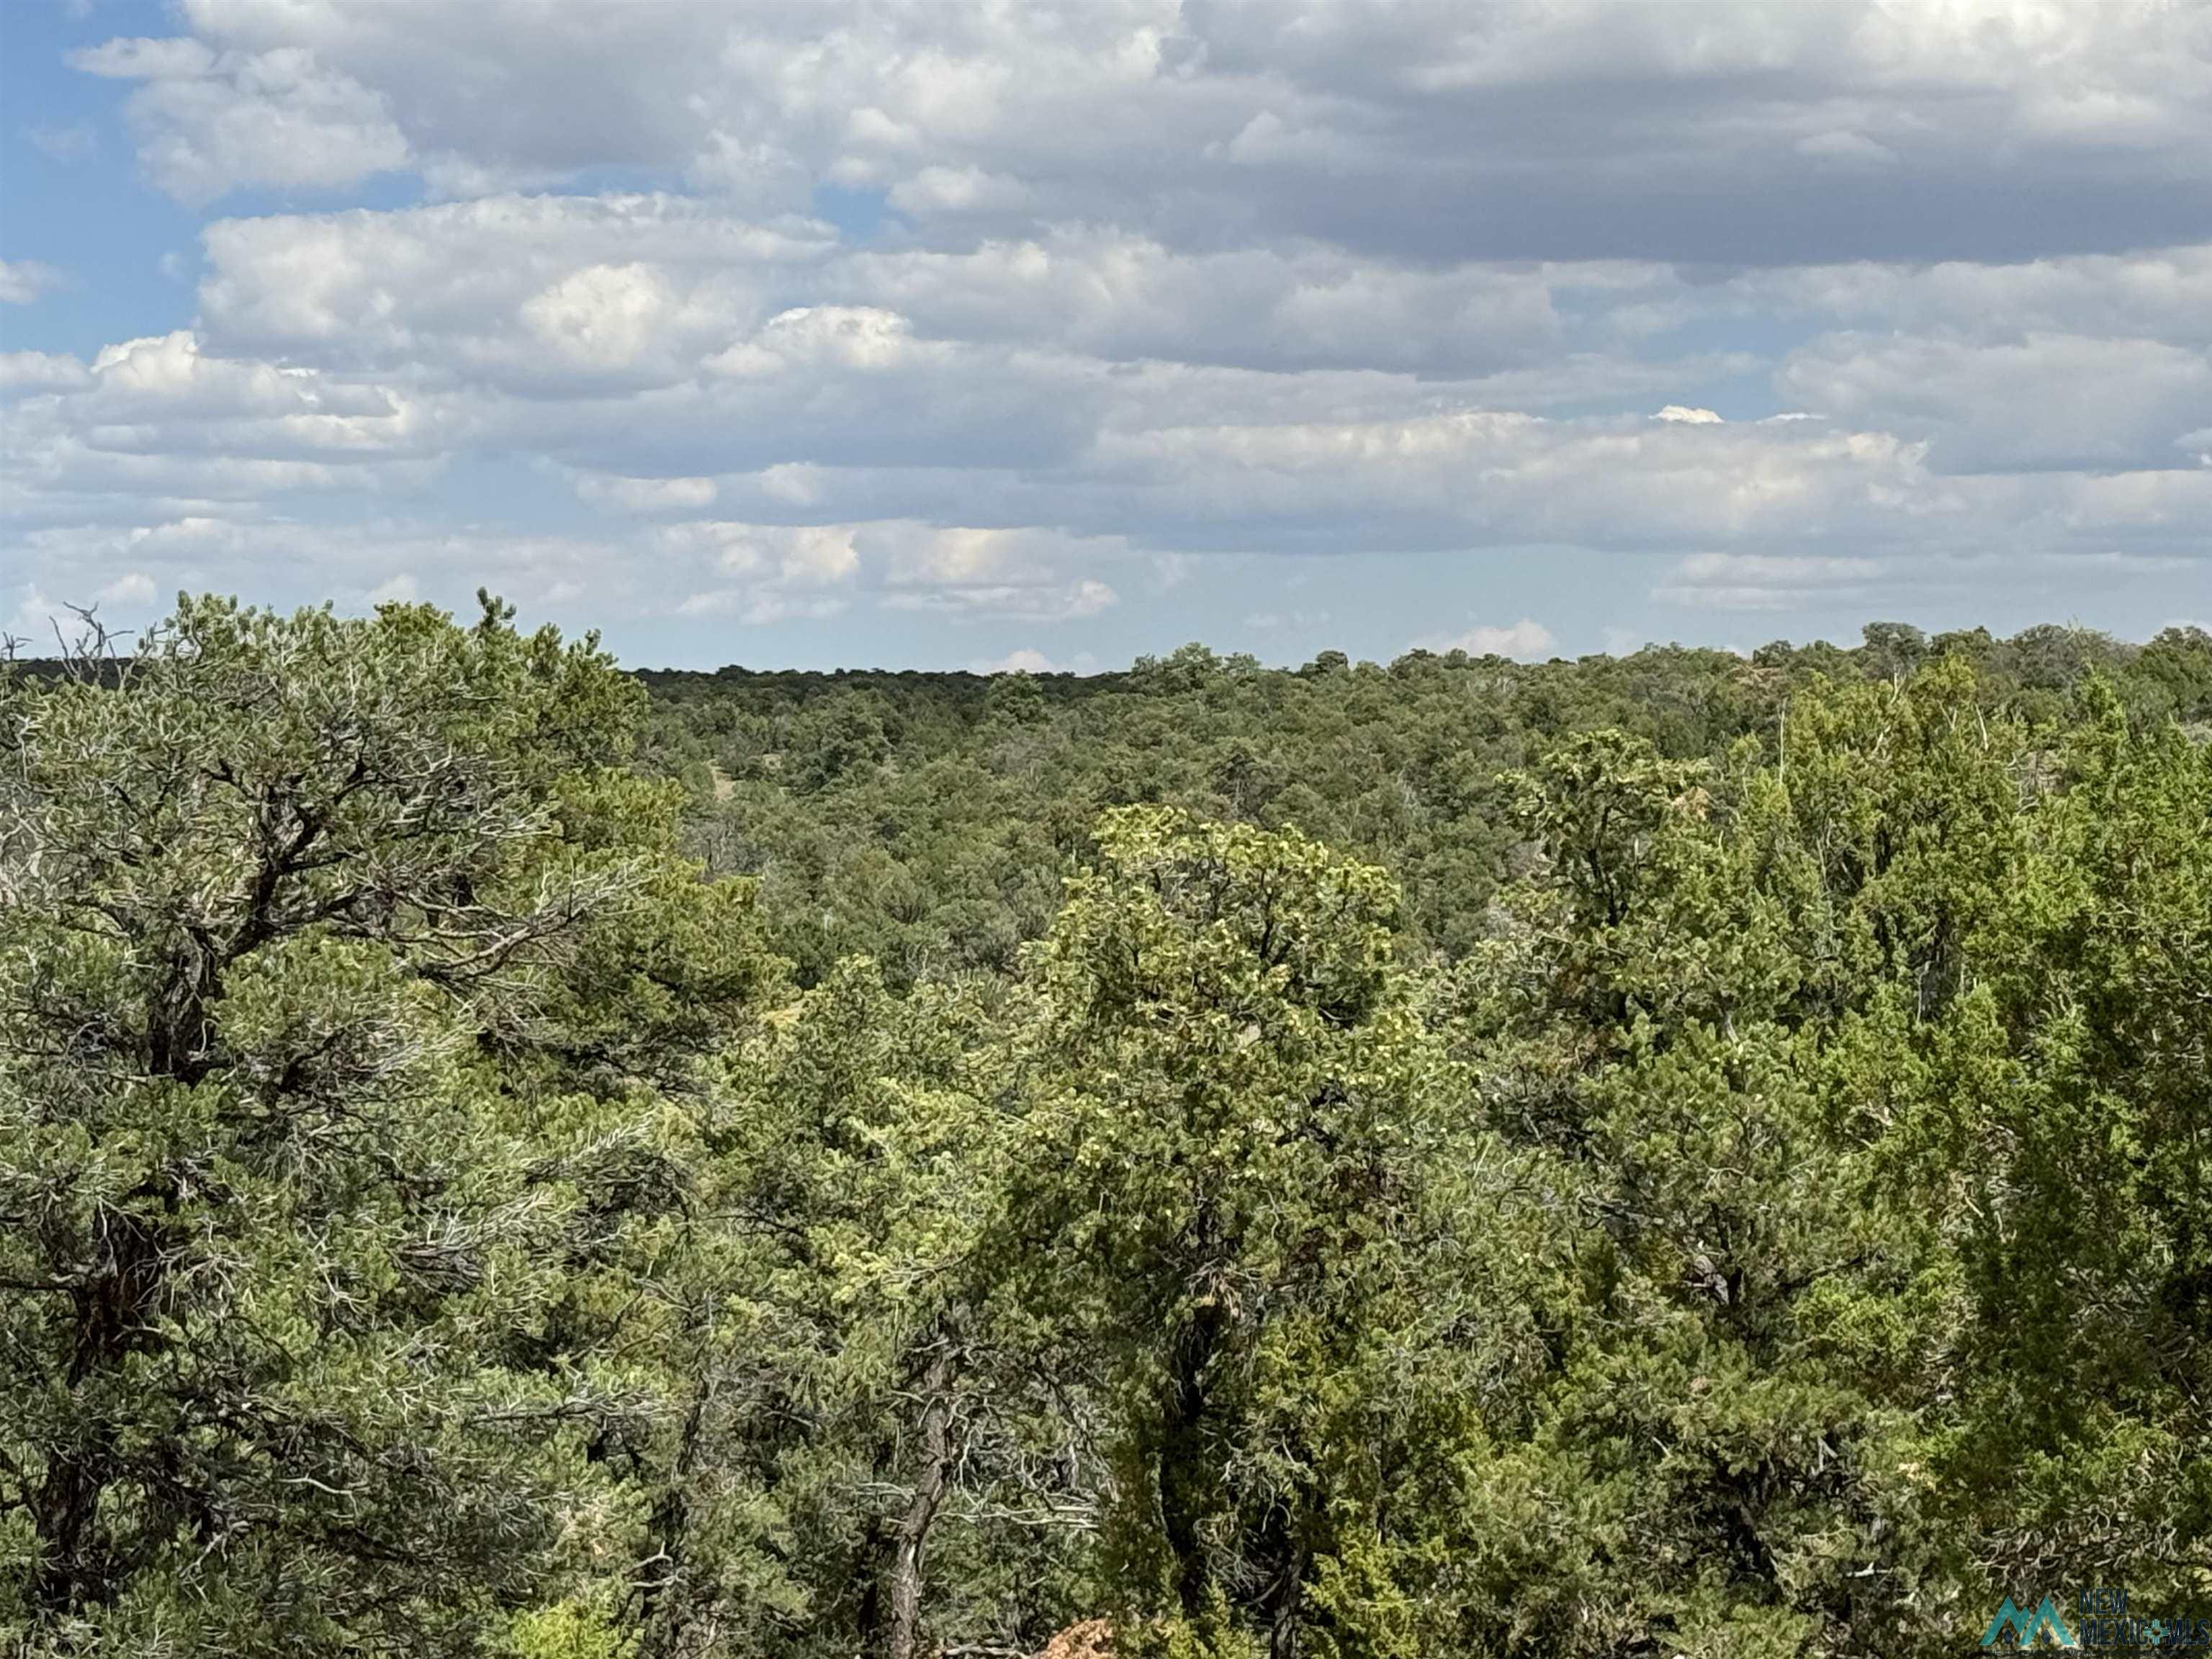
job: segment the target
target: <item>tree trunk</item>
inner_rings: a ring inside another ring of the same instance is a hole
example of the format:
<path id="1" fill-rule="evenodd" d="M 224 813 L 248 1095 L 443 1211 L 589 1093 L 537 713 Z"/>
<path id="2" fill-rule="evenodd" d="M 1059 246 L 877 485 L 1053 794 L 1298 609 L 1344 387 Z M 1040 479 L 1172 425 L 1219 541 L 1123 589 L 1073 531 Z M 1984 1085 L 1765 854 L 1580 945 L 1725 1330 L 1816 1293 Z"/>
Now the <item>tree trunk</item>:
<path id="1" fill-rule="evenodd" d="M 53 1446 L 47 1452 L 46 1473 L 32 1505 L 35 1564 L 25 1589 L 33 1619 L 60 1619 L 107 1600 L 112 1589 L 99 1526 L 100 1504 L 112 1472 L 117 1436 L 111 1422 L 88 1423 L 70 1443 Z M 74 1333 L 65 1380 L 73 1397 L 82 1401 L 84 1383 L 117 1368 L 131 1350 L 147 1344 L 146 1316 L 161 1279 L 161 1243 L 147 1222 L 125 1214 L 109 1220 L 110 1254 L 96 1279 L 75 1293 Z M 169 1197 L 159 1176 L 130 1197 Z"/>
<path id="2" fill-rule="evenodd" d="M 688 1582 L 692 1528 L 690 1490 L 705 1439 L 706 1419 L 715 1390 L 710 1368 L 701 1374 L 679 1431 L 678 1446 L 667 1486 L 654 1505 L 647 1523 L 647 1542 L 652 1546 L 658 1573 L 641 1591 L 641 1640 L 637 1659 L 674 1659 L 684 1651 L 693 1611 L 691 1587 Z"/>
<path id="3" fill-rule="evenodd" d="M 1206 1610 L 1208 1574 L 1198 1528 L 1212 1506 L 1214 1486 L 1210 1450 L 1206 1443 L 1209 1413 L 1208 1375 L 1221 1340 L 1222 1314 L 1218 1306 L 1208 1305 L 1181 1334 L 1176 1346 L 1159 1449 L 1159 1482 L 1164 1532 L 1172 1556 L 1175 1588 L 1184 1616 L 1195 1619 Z"/>
<path id="4" fill-rule="evenodd" d="M 923 1556 L 928 1532 L 935 1519 L 949 1483 L 953 1459 L 951 1416 L 954 1351 L 950 1337 L 939 1333 L 921 1383 L 923 1402 L 920 1429 L 921 1464 L 911 1498 L 901 1522 L 890 1582 L 890 1620 L 886 1648 L 888 1659 L 914 1659 L 918 1638 L 923 1588 Z"/>
<path id="5" fill-rule="evenodd" d="M 1308 1562 L 1307 1552 L 1298 1540 L 1292 1516 L 1284 1507 L 1272 1510 L 1260 1541 L 1259 1556 L 1273 1568 L 1262 1592 L 1262 1604 L 1267 1613 L 1269 1659 L 1297 1659 L 1301 1645 L 1304 1581 Z"/>
<path id="6" fill-rule="evenodd" d="M 1303 1585 L 1298 1580 L 1292 1580 L 1276 1603 L 1271 1614 L 1269 1626 L 1269 1659 L 1297 1659 L 1301 1626 L 1299 1613 Z"/>
<path id="7" fill-rule="evenodd" d="M 88 1449 L 52 1455 L 34 1502 L 35 1565 L 28 1587 L 28 1601 L 34 1617 L 52 1620 L 66 1617 L 97 1597 L 99 1576 L 91 1563 L 93 1525 L 105 1480 L 99 1452 Z"/>

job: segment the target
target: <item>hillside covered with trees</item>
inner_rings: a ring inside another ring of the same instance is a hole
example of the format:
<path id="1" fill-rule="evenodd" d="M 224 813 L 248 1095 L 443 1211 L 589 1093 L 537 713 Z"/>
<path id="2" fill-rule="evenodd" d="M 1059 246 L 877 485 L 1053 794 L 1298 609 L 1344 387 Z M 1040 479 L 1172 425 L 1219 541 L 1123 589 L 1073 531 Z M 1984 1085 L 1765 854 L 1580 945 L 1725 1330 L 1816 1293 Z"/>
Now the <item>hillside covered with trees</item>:
<path id="1" fill-rule="evenodd" d="M 0 676 L 0 1649 L 38 1656 L 503 1656 L 506 1659 L 1005 1658 L 1094 1643 L 1160 1659 L 1938 1656 L 1972 1648 L 2002 1600 L 2123 1586 L 2139 1616 L 2212 1617 L 2212 635 L 2177 628 L 2140 647 L 2054 627 L 2004 640 L 1874 626 L 1863 644 L 1520 664 L 1455 654 L 1275 670 L 1194 647 L 1105 677 L 623 672 L 595 643 L 399 605 L 361 621 L 192 599 L 124 660 L 94 653 Z"/>

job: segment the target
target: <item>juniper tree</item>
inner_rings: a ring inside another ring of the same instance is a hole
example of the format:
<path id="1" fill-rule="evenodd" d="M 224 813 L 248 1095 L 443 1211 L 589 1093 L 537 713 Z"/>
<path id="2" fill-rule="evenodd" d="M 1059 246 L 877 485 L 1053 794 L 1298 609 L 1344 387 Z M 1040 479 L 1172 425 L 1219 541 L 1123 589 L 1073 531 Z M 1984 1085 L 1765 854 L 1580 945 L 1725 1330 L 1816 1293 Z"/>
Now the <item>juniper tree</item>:
<path id="1" fill-rule="evenodd" d="M 1410 981 L 1393 956 L 1397 896 L 1384 875 L 1298 837 L 1132 808 L 1102 823 L 1098 866 L 1078 878 L 1035 966 L 1036 1010 L 1024 1036 L 1034 1097 L 1018 1144 L 1006 1268 L 1031 1306 L 1059 1309 L 1103 1390 L 1115 1463 L 1101 1571 L 1131 1642 L 1157 1639 L 1215 1653 L 1352 1654 L 1443 1650 L 1464 1633 L 1464 1525 L 1486 1448 L 1523 1432 L 1551 1358 L 1544 1328 L 1565 1237 L 1539 1158 L 1517 1157 L 1459 1118 L 1431 1059 Z"/>
<path id="2" fill-rule="evenodd" d="M 640 915 L 696 908 L 670 848 L 665 793 L 624 769 L 639 694 L 593 644 L 517 633 L 494 603 L 466 629 L 426 607 L 387 606 L 369 620 L 270 613 L 189 600 L 128 659 L 0 685 L 0 1565 L 17 1644 L 67 1652 L 473 1651 L 610 1528 L 616 1513 L 590 1448 L 623 1410 L 562 1334 L 565 1271 L 605 1190 L 587 1155 L 624 1139 L 603 1105 L 653 1085 L 634 1041 L 672 994 L 695 1023 L 741 994 L 745 971 L 659 984 Z"/>

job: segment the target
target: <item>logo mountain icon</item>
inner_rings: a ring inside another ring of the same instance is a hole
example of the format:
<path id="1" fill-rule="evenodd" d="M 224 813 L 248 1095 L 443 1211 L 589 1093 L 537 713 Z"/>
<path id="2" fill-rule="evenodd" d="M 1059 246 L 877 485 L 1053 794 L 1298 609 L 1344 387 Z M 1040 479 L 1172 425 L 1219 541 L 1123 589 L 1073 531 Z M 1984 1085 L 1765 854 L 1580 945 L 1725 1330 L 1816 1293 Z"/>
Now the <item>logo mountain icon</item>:
<path id="1" fill-rule="evenodd" d="M 2025 1612 L 2008 1595 L 1984 1632 L 1980 1646 L 1989 1649 L 1996 1645 L 2002 1632 L 2008 1628 L 2014 1636 L 2014 1646 L 2024 1649 L 2032 1645 L 2039 1636 L 2046 1638 L 2051 1644 L 2063 1649 L 2078 1649 L 2078 1640 L 2062 1620 L 2051 1598 L 2046 1595 L 2033 1614 Z"/>

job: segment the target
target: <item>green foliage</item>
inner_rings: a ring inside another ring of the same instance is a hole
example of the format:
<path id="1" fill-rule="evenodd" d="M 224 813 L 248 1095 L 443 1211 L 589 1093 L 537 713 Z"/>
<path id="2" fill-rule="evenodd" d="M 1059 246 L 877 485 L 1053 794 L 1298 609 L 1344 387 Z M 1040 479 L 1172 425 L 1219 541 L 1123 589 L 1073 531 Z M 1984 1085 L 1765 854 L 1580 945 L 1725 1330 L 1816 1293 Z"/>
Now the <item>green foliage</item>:
<path id="1" fill-rule="evenodd" d="M 0 967 L 0 1576 L 20 1640 L 72 1653 L 471 1651 L 588 1556 L 617 1523 L 623 1499 L 592 1468 L 592 1436 L 635 1405 L 602 1391 L 558 1334 L 579 1237 L 595 1226 L 588 1158 L 631 1113 L 593 1103 L 644 1087 L 635 1039 L 711 1022 L 746 978 L 724 963 L 687 978 L 659 973 L 665 920 L 684 912 L 665 796 L 624 769 L 640 695 L 592 646 L 516 634 L 493 606 L 468 630 L 424 608 L 388 607 L 368 623 L 312 611 L 289 617 L 191 601 L 122 670 L 6 687 Z M 647 982 L 681 994 L 672 1015 Z"/>
<path id="2" fill-rule="evenodd" d="M 19 668 L 0 702 L 0 1632 L 26 1654 L 455 1654 L 523 1659 L 834 1659 L 1082 1651 L 1111 1626 L 1115 1651 L 1188 1659 L 1948 1655 L 1975 1641 L 1999 1600 L 2112 1585 L 2154 1612 L 2212 1612 L 2212 639 L 2177 628 L 2138 650 L 2075 629 L 1942 634 L 1877 623 L 1862 644 L 1521 665 L 1417 652 L 1385 668 L 1327 653 L 1293 674 L 1193 646 L 1112 676 L 660 674 L 626 679 L 593 647 L 411 607 L 284 617 L 190 600 L 136 659 Z"/>
<path id="3" fill-rule="evenodd" d="M 1131 808 L 1101 823 L 1098 869 L 1071 881 L 1066 904 L 1036 959 L 1028 1117 L 1015 1158 L 1009 1258 L 1026 1301 L 1060 1304 L 1073 1346 L 1103 1377 L 1115 1466 L 1105 1530 L 1104 1587 L 1128 1614 L 1166 1618 L 1206 1652 L 1234 1651 L 1240 1630 L 1345 1654 L 1406 1652 L 1451 1626 L 1449 1549 L 1469 1471 L 1492 1436 L 1522 1421 L 1547 1355 L 1540 1326 L 1550 1243 L 1529 1164 L 1458 1122 L 1392 943 L 1398 898 L 1382 871 L 1339 860 L 1305 839 Z M 1485 1217 L 1479 1237 L 1460 1230 L 1472 1213 Z"/>
<path id="4" fill-rule="evenodd" d="M 848 954 L 873 957 L 894 988 L 970 971 L 1010 975 L 1018 947 L 1049 927 L 1064 868 L 1092 854 L 1091 827 L 1103 811 L 1129 804 L 1170 805 L 1210 819 L 1295 830 L 1390 871 L 1402 894 L 1407 953 L 1464 956 L 1486 935 L 1486 912 L 1522 850 L 1498 777 L 1533 763 L 1565 734 L 1614 730 L 1644 739 L 1667 762 L 1719 761 L 1746 735 L 1771 743 L 1788 701 L 1816 680 L 1883 684 L 1948 656 L 1971 666 L 1975 707 L 2051 723 L 2071 719 L 2087 675 L 2107 678 L 2134 718 L 2212 725 L 2212 637 L 2176 628 L 2140 649 L 2082 629 L 2041 629 L 2002 641 L 1980 630 L 1927 638 L 1903 623 L 1875 623 L 1859 648 L 1771 644 L 1750 658 L 1676 647 L 1536 665 L 1416 651 L 1384 667 L 1325 651 L 1303 670 L 1276 672 L 1194 647 L 1108 674 L 652 672 L 647 751 L 653 768 L 688 783 L 693 843 L 716 869 L 757 875 L 769 939 L 809 984 Z"/>

